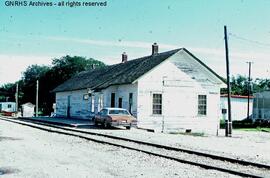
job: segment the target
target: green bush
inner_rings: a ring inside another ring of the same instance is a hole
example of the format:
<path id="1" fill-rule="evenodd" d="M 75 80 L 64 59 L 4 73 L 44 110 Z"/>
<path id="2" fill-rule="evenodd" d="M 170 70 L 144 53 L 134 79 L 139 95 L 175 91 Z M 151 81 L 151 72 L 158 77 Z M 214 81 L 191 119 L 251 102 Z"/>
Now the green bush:
<path id="1" fill-rule="evenodd" d="M 255 128 L 258 126 L 250 119 L 244 119 L 246 120 L 238 121 L 232 121 L 232 127 L 235 128 Z M 221 119 L 223 120 L 220 120 L 220 128 L 224 129 L 225 127 L 225 120 Z"/>

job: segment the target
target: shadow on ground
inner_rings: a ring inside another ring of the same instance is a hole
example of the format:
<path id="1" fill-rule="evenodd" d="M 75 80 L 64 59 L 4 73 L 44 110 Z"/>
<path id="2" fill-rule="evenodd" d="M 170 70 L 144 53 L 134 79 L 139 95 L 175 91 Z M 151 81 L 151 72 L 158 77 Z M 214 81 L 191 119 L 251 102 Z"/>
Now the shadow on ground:
<path id="1" fill-rule="evenodd" d="M 0 177 L 2 175 L 15 173 L 18 172 L 20 171 L 17 169 L 9 168 L 5 168 L 1 167 L 3 168 L 0 167 Z"/>
<path id="2" fill-rule="evenodd" d="M 4 141 L 8 140 L 9 142 L 9 140 L 13 141 L 18 140 L 23 140 L 21 138 L 7 137 L 0 137 L 0 141 Z"/>
<path id="3" fill-rule="evenodd" d="M 115 127 L 105 128 L 101 126 L 87 125 L 80 125 L 82 126 L 78 126 L 75 128 L 84 129 L 99 130 L 109 130 L 107 131 L 112 130 L 127 130 L 125 128 L 117 127 Z"/>

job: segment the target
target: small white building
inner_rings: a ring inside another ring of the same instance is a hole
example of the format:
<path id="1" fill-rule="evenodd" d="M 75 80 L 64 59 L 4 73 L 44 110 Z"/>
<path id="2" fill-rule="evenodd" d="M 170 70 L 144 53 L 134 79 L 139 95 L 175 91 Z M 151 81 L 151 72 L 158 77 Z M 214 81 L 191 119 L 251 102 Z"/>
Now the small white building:
<path id="1" fill-rule="evenodd" d="M 2 111 L 9 112 L 15 112 L 16 110 L 16 103 L 14 102 L 0 102 L 0 112 L 4 112 Z"/>
<path id="2" fill-rule="evenodd" d="M 219 126 L 220 110 L 220 88 L 225 85 L 221 77 L 192 54 L 187 49 L 182 48 L 161 53 L 158 53 L 158 47 L 155 43 L 152 47 L 152 55 L 147 56 L 128 61 L 126 53 L 123 53 L 121 63 L 91 70 L 82 72 L 55 88 L 56 98 L 56 115 L 61 116 L 70 117 L 89 118 L 103 107 L 116 107 L 128 109 L 137 119 L 139 128 L 152 129 L 156 131 L 165 131 L 185 129 L 191 129 L 195 132 L 210 132 L 215 133 Z"/>
<path id="3" fill-rule="evenodd" d="M 33 104 L 29 102 L 21 105 L 22 109 L 22 117 L 33 117 L 35 113 L 34 108 L 35 110 L 35 105 L 33 105 Z"/>
<path id="4" fill-rule="evenodd" d="M 270 90 L 268 90 L 266 91 L 258 92 L 254 94 L 255 99 L 254 97 L 253 112 L 253 119 L 265 119 L 270 120 Z"/>
<path id="5" fill-rule="evenodd" d="M 236 120 L 241 121 L 239 120 L 243 120 L 247 118 L 248 99 L 248 96 L 236 95 L 231 95 L 231 116 L 233 121 Z M 225 118 L 220 118 L 223 119 L 228 119 L 228 99 L 227 95 L 221 95 L 220 102 L 220 111 L 222 114 L 222 110 L 226 110 Z M 249 117 L 253 116 L 252 115 L 253 101 L 254 96 L 250 96 L 249 105 Z"/>

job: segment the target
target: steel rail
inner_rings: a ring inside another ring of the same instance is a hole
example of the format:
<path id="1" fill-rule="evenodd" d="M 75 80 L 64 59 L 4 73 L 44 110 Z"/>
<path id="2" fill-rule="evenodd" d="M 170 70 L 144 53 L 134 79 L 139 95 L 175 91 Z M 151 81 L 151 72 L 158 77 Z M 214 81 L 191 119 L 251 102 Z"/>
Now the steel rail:
<path id="1" fill-rule="evenodd" d="M 235 163 L 246 166 L 251 166 L 255 167 L 269 169 L 270 171 L 270 165 L 269 165 L 242 160 L 216 155 L 200 152 L 192 150 L 163 145 L 153 143 L 142 141 L 132 139 L 121 137 L 110 135 L 93 132 L 88 131 L 84 131 L 70 128 L 62 127 L 47 123 L 38 122 L 34 121 L 33 123 L 37 123 L 41 125 L 49 126 L 55 128 L 61 129 L 69 131 L 72 131 L 85 134 L 100 136 L 106 137 L 108 138 L 121 140 L 135 143 L 145 145 L 154 147 L 158 148 L 162 148 L 167 150 L 184 152 L 189 154 L 193 154 L 219 160 L 226 161 L 231 163 Z M 32 119 L 22 119 L 25 120 L 33 121 Z M 63 124 L 67 126 L 69 125 Z"/>
<path id="2" fill-rule="evenodd" d="M 144 150 L 123 145 L 109 142 L 95 139 L 84 136 L 66 132 L 55 130 L 50 129 L 34 125 L 20 122 L 14 121 L 14 119 L 8 119 L 0 118 L 2 120 L 18 124 L 45 131 L 53 133 L 56 133 L 64 135 L 72 136 L 91 141 L 98 143 L 110 145 L 127 149 L 144 153 L 151 155 L 160 157 L 176 161 L 182 163 L 198 166 L 205 169 L 210 169 L 228 173 L 230 174 L 237 175 L 244 177 L 248 177 L 261 178 L 261 176 L 250 174 L 228 169 L 205 164 L 195 162 L 177 158 L 170 156 L 165 155 Z M 62 127 L 56 128 L 57 127 L 53 127 L 51 128 L 61 129 L 66 131 L 70 131 L 74 132 L 75 131 L 74 129 L 60 128 Z M 44 125 L 44 126 L 51 127 L 49 124 L 48 125 Z M 82 134 L 88 134 L 86 133 L 82 132 L 84 133 Z"/>

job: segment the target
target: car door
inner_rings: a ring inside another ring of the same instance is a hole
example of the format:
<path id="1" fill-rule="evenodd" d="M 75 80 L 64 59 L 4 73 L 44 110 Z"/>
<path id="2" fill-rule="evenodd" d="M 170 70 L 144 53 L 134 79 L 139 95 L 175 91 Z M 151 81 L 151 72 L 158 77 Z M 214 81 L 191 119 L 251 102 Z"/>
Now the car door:
<path id="1" fill-rule="evenodd" d="M 107 109 L 103 109 L 101 113 L 101 121 L 104 123 L 106 121 L 107 117 L 108 112 L 107 114 L 108 110 Z"/>
<path id="2" fill-rule="evenodd" d="M 103 110 L 100 111 L 100 113 L 99 111 L 95 117 L 97 122 L 103 122 L 102 118 L 102 114 Z"/>

